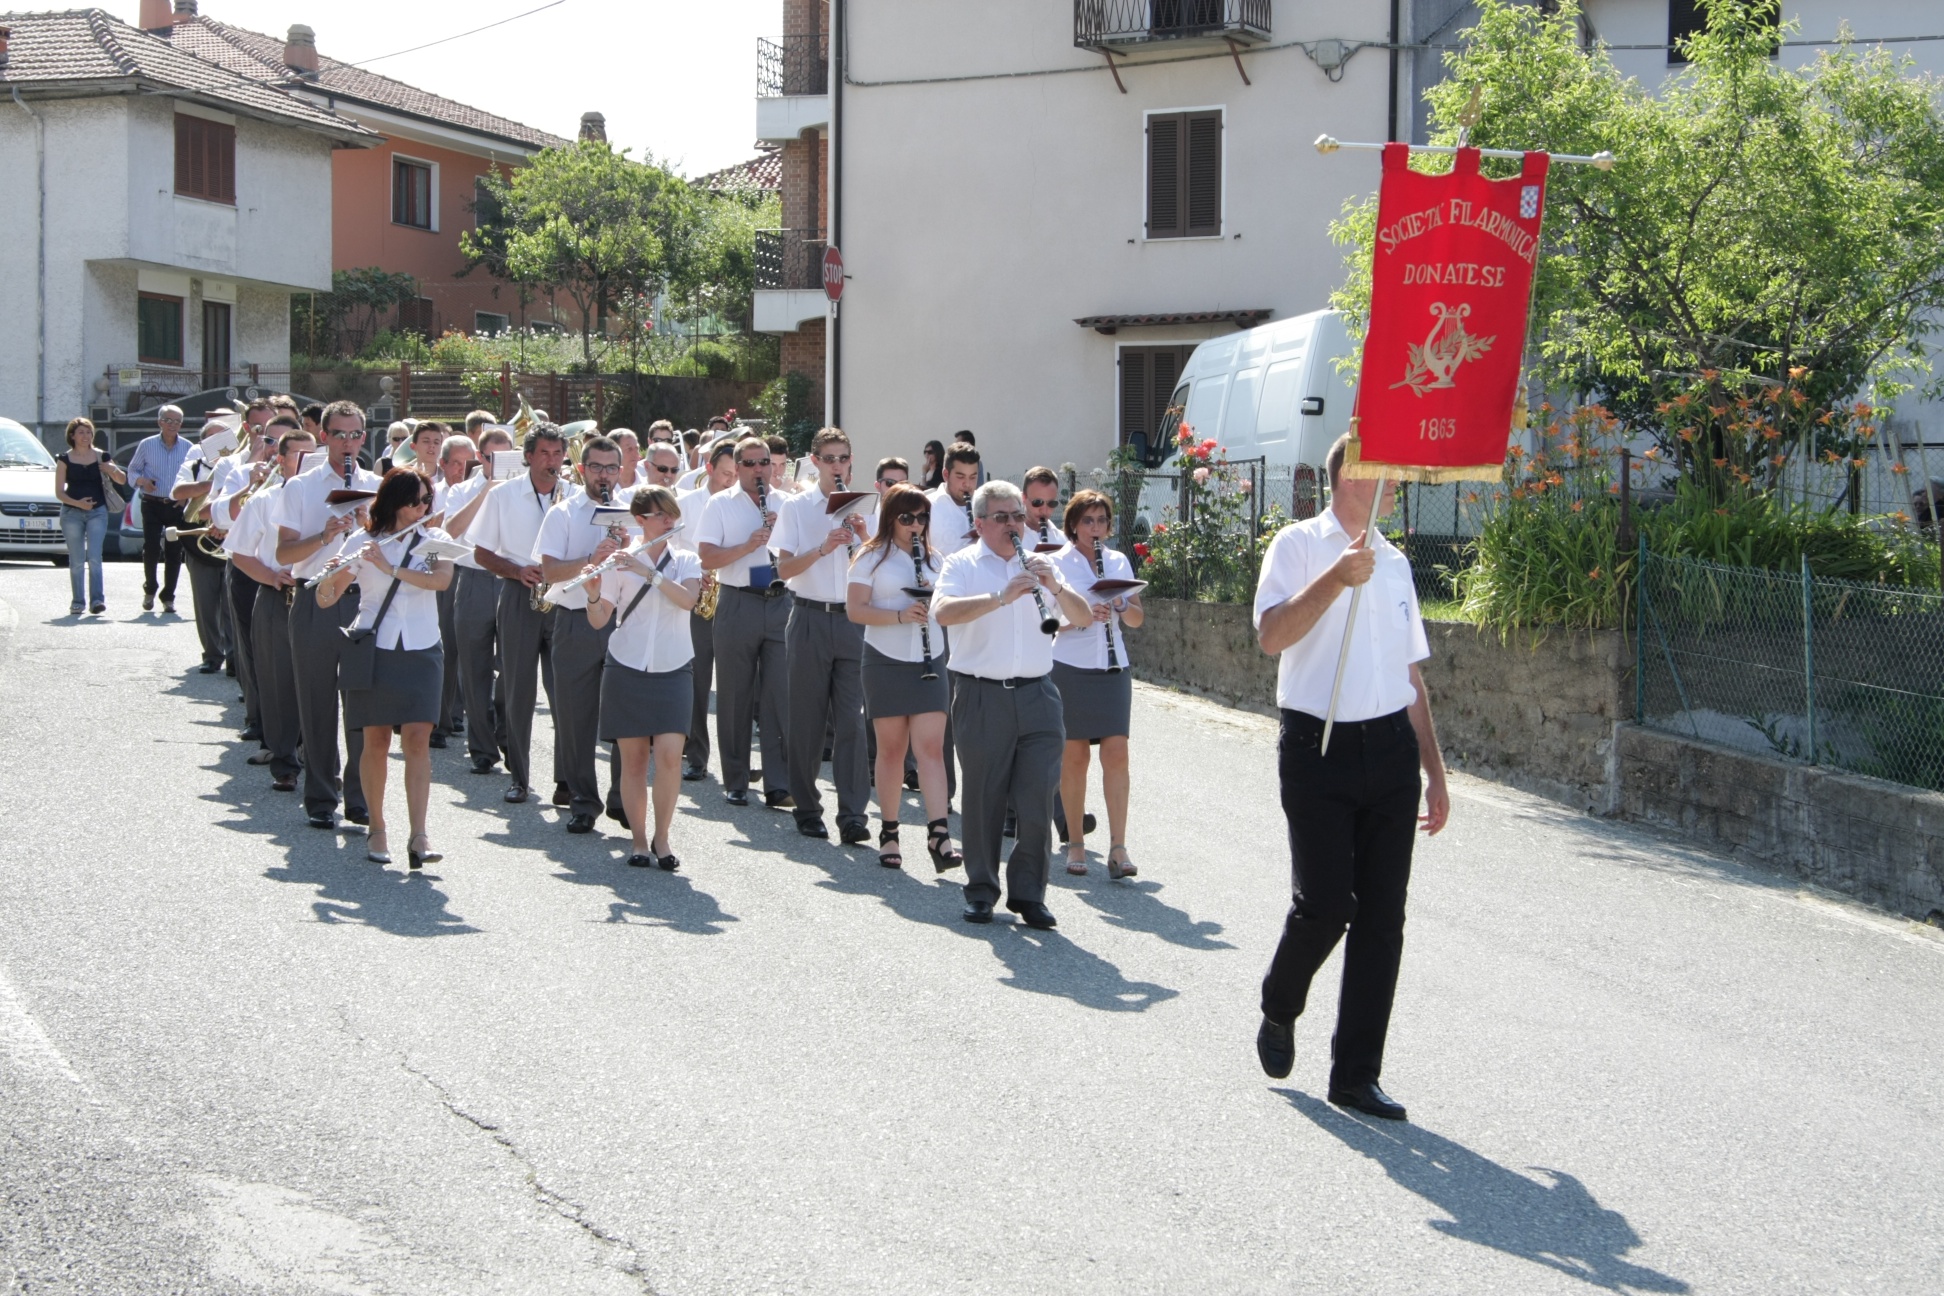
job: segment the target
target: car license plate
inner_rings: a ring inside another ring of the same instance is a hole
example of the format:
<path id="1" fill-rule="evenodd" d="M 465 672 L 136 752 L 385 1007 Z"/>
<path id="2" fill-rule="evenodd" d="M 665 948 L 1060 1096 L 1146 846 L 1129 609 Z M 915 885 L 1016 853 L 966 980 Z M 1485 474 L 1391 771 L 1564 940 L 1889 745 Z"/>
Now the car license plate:
<path id="1" fill-rule="evenodd" d="M 6 519 L 13 529 L 42 531 L 59 529 L 59 518 L 24 518 L 22 519 Z"/>

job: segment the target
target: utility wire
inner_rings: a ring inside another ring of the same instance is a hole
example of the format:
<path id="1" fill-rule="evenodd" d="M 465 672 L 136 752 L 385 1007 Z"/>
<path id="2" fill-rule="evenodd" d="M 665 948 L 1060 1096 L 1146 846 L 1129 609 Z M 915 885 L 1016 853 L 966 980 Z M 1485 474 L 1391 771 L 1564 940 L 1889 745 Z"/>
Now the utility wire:
<path id="1" fill-rule="evenodd" d="M 410 48 L 348 64 L 348 66 L 361 67 L 377 62 L 430 48 L 516 21 L 520 19 L 566 3 L 566 0 L 552 0 L 537 7 L 495 22 Z"/>

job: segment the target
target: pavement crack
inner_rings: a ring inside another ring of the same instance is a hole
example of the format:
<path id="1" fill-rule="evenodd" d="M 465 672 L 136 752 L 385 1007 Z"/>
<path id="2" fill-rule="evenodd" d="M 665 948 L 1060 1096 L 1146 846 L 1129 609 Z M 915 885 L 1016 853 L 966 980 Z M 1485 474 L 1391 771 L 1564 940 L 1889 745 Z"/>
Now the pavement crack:
<path id="1" fill-rule="evenodd" d="M 400 1067 L 428 1087 L 448 1113 L 484 1134 L 505 1151 L 519 1169 L 532 1196 L 543 1206 L 575 1226 L 600 1245 L 614 1268 L 634 1281 L 647 1296 L 657 1296 L 644 1267 L 638 1249 L 624 1237 L 609 1231 L 593 1220 L 587 1207 L 547 1184 L 527 1156 L 502 1128 L 474 1114 L 461 1105 L 445 1085 L 402 1058 Z"/>

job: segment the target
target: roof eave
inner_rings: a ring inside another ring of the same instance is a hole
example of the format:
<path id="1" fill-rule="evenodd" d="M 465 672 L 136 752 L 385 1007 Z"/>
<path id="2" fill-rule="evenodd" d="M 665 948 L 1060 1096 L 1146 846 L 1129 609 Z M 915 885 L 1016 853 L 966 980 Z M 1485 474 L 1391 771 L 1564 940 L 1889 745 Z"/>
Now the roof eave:
<path id="1" fill-rule="evenodd" d="M 207 91 L 173 85 L 150 77 L 136 75 L 105 78 L 83 78 L 31 81 L 0 79 L 0 91 L 18 90 L 24 98 L 48 100 L 135 96 L 162 97 L 185 100 L 244 118 L 325 136 L 346 147 L 375 147 L 383 137 L 352 122 L 328 123 L 280 113 L 236 101 Z"/>
<path id="2" fill-rule="evenodd" d="M 558 147 L 573 143 L 563 139 L 557 144 L 538 144 L 478 128 L 454 123 L 444 119 L 340 91 L 318 83 L 306 83 L 302 89 L 307 96 L 316 96 L 326 101 L 327 105 L 347 104 L 376 113 L 386 114 L 436 127 L 446 131 L 474 137 L 520 151 L 530 156 L 551 147 Z"/>

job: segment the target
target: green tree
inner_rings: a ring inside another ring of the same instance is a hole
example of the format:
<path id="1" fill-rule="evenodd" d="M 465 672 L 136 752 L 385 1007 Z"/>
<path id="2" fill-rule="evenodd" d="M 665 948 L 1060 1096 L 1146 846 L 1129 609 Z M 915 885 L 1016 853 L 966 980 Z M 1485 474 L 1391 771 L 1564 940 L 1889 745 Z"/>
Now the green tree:
<path id="1" fill-rule="evenodd" d="M 693 239 L 697 204 L 685 181 L 650 160 L 638 162 L 601 141 L 581 141 L 567 147 L 542 151 L 507 178 L 490 175 L 481 180 L 497 219 L 463 235 L 462 246 L 471 262 L 524 287 L 565 293 L 580 308 L 583 361 L 593 364 L 593 331 L 602 325 L 610 308 L 626 297 L 653 296 L 665 289 Z"/>
<path id="2" fill-rule="evenodd" d="M 1944 300 L 1944 128 L 1936 85 L 1883 52 L 1840 47 L 1802 68 L 1785 68 L 1772 58 L 1779 35 L 1770 0 L 1703 0 L 1708 28 L 1685 43 L 1689 66 L 1663 86 L 1649 89 L 1619 73 L 1601 46 L 1581 49 L 1577 0 L 1543 6 L 1479 0 L 1479 18 L 1466 43 L 1447 57 L 1450 78 L 1427 94 L 1440 143 L 1456 142 L 1457 119 L 1475 86 L 1483 90 L 1483 116 L 1471 135 L 1475 145 L 1586 154 L 1609 149 L 1618 159 L 1611 172 L 1565 165 L 1551 171 L 1542 253 L 1536 278 L 1529 366 L 1548 390 L 1601 399 L 1628 423 L 1645 427 L 1674 395 L 1727 375 L 1730 385 L 1772 391 L 1795 376 L 1819 406 L 1846 400 L 1872 382 L 1890 394 L 1901 376 L 1926 371 Z M 1375 198 L 1351 202 L 1333 232 L 1349 249 L 1350 280 L 1332 299 L 1359 326 L 1367 314 Z"/>

